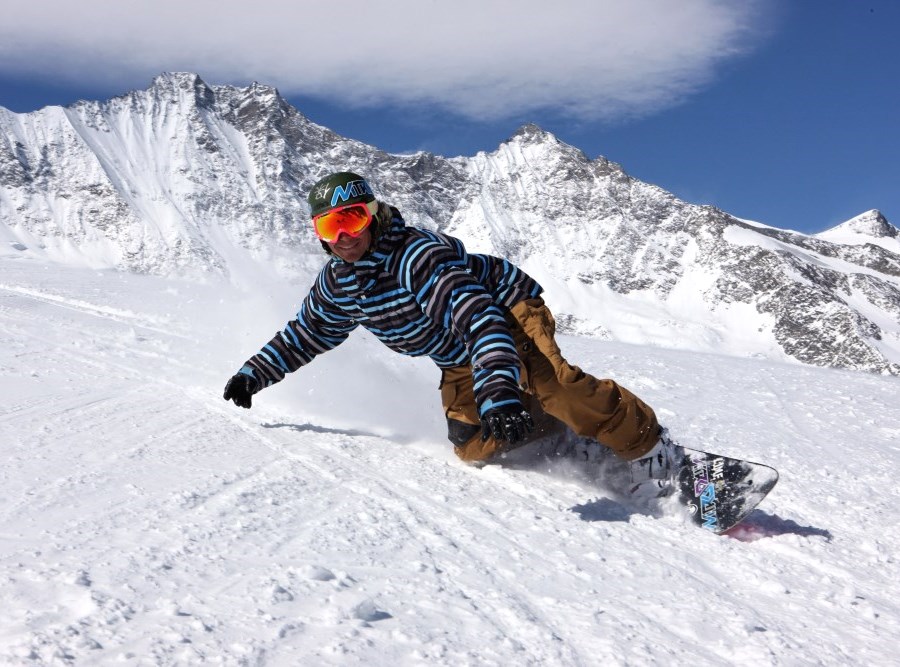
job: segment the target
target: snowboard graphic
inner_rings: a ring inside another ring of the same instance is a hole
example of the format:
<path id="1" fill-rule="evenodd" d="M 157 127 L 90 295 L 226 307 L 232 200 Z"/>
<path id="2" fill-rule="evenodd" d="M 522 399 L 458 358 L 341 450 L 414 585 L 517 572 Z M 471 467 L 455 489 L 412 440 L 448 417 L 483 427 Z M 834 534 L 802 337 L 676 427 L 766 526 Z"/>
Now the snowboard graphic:
<path id="1" fill-rule="evenodd" d="M 770 466 L 683 447 L 684 457 L 675 479 L 675 492 L 679 501 L 686 506 L 691 521 L 699 527 L 721 534 L 738 525 L 765 497 L 774 487 L 778 480 L 778 472 Z"/>

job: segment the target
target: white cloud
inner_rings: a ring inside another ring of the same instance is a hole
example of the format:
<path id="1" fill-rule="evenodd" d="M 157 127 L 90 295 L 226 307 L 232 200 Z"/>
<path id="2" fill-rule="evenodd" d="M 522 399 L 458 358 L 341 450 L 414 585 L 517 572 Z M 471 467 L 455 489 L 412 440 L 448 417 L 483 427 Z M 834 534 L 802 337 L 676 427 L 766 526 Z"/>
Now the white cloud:
<path id="1" fill-rule="evenodd" d="M 606 119 L 651 112 L 674 103 L 710 81 L 716 65 L 751 48 L 765 18 L 764 0 L 356 0 L 340 2 L 306 2 L 207 0 L 40 2 L 14 0 L 0 23 L 0 71 L 88 84 L 104 81 L 142 88 L 152 75 L 165 71 L 195 71 L 211 83 L 258 81 L 278 86 L 283 93 L 319 96 L 351 106 L 431 104 L 474 118 L 500 118 L 528 111 L 550 109 L 579 118 Z"/>

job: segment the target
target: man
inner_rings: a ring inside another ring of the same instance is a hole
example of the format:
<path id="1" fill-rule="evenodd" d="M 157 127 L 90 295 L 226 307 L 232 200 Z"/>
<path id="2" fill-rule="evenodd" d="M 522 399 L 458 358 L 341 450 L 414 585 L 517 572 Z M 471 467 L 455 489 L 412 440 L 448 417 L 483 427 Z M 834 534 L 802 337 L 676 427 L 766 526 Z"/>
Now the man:
<path id="1" fill-rule="evenodd" d="M 360 324 L 391 348 L 406 355 L 427 355 L 442 369 L 441 394 L 448 425 L 448 436 L 461 460 L 481 463 L 527 441 L 537 425 L 537 435 L 565 425 L 580 436 L 593 438 L 630 462 L 635 478 L 665 480 L 672 464 L 674 446 L 662 433 L 652 408 L 610 379 L 598 379 L 567 363 L 556 344 L 554 319 L 540 296 L 542 289 L 533 279 L 505 259 L 467 252 L 461 241 L 447 235 L 407 226 L 397 209 L 377 200 L 365 178 L 350 172 L 336 172 L 315 183 L 308 197 L 314 229 L 329 258 L 294 319 L 228 381 L 223 398 L 250 409 L 252 395 L 341 343 Z"/>

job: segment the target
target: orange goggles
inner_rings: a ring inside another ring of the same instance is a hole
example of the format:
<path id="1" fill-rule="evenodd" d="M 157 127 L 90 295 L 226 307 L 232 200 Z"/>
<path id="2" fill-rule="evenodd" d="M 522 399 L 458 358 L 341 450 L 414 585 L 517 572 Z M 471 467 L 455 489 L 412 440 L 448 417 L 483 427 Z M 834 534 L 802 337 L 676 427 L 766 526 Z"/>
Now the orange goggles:
<path id="1" fill-rule="evenodd" d="M 358 237 L 372 222 L 372 213 L 367 205 L 363 203 L 354 203 L 325 212 L 313 218 L 314 229 L 319 239 L 328 243 L 335 243 L 343 232 L 353 237 Z"/>

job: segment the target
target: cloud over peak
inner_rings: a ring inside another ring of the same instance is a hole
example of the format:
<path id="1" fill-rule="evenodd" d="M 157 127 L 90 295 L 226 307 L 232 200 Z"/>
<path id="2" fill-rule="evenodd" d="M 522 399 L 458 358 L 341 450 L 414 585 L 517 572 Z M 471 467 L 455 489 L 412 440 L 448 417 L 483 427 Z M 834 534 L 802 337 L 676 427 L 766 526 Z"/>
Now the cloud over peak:
<path id="1" fill-rule="evenodd" d="M 450 4 L 433 0 L 348 0 L 338 3 L 291 3 L 263 0 L 251 4 L 217 0 L 157 0 L 152 3 L 123 3 L 113 0 L 89 0 L 77 4 L 55 0 L 43 3 L 22 3 L 0 23 L 0 69 L 9 74 L 61 78 L 77 83 L 118 82 L 127 87 L 145 84 L 147 77 L 164 70 L 198 70 L 208 81 L 242 83 L 255 79 L 278 86 L 283 93 L 313 96 L 356 107 L 371 105 L 432 105 L 470 118 L 496 119 L 534 111 L 551 111 L 576 118 L 607 120 L 650 113 L 678 102 L 710 81 L 718 64 L 749 50 L 762 35 L 767 0 L 750 1 L 694 0 L 519 0 L 456 0 Z"/>

